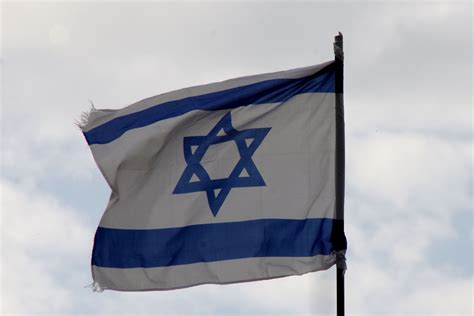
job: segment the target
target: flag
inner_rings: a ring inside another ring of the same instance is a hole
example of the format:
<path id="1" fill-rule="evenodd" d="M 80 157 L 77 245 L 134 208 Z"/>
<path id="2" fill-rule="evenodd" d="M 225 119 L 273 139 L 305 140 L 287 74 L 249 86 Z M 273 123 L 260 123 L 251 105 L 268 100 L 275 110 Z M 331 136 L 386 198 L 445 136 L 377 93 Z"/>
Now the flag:
<path id="1" fill-rule="evenodd" d="M 208 283 L 222 284 L 275 278 L 327 269 L 334 265 L 346 247 L 343 229 L 343 216 L 337 205 L 341 198 L 340 187 L 343 175 L 337 156 L 344 143 L 339 131 L 343 123 L 342 112 L 337 106 L 337 60 L 318 65 L 273 73 L 251 76 L 179 90 L 148 98 L 119 110 L 92 110 L 84 118 L 81 127 L 96 162 L 112 191 L 108 204 L 95 234 L 92 258 L 92 275 L 96 288 L 127 291 L 162 290 L 181 288 Z"/>

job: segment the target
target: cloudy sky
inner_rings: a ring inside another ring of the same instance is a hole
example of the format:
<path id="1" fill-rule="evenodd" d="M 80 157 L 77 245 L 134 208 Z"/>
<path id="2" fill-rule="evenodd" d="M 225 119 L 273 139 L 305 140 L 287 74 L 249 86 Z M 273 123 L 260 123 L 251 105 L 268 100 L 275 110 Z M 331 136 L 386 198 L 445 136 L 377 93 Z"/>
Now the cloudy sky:
<path id="1" fill-rule="evenodd" d="M 1 103 L 1 311 L 3 315 L 44 313 L 49 315 L 88 314 L 236 314 L 333 315 L 335 307 L 335 270 L 275 280 L 223 286 L 208 285 L 166 292 L 124 293 L 109 291 L 94 293 L 87 287 L 91 282 L 89 263 L 94 233 L 108 199 L 109 191 L 78 128 L 74 124 L 92 100 L 97 108 L 120 108 L 144 98 L 178 88 L 241 76 L 317 64 L 333 58 L 332 37 L 340 30 L 345 36 L 345 89 L 347 161 L 346 188 L 346 232 L 349 243 L 346 283 L 346 310 L 349 315 L 473 315 L 473 250 L 472 81 L 473 5 L 471 1 L 337 2 L 256 1 L 182 2 L 89 2 L 2 2 Z"/>

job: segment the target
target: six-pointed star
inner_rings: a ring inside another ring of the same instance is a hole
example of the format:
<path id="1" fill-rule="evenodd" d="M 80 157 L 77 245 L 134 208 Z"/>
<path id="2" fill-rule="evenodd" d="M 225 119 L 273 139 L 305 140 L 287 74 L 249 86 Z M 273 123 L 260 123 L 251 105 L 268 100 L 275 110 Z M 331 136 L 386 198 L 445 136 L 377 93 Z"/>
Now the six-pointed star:
<path id="1" fill-rule="evenodd" d="M 271 128 L 258 128 L 239 131 L 233 128 L 231 120 L 231 112 L 228 112 L 213 128 L 207 136 L 198 136 L 184 137 L 183 143 L 185 160 L 187 165 L 172 194 L 180 194 L 203 191 L 207 192 L 207 197 L 210 209 L 215 217 L 232 188 L 265 186 L 266 185 L 256 166 L 252 160 L 252 156 L 264 139 Z M 211 179 L 208 173 L 201 164 L 201 160 L 210 146 L 229 141 L 235 141 L 240 155 L 240 159 L 227 179 Z M 240 176 L 244 168 L 247 172 L 248 176 Z M 200 180 L 190 182 L 194 174 Z M 217 136 L 221 130 L 224 130 L 225 135 Z M 192 148 L 197 146 L 193 153 Z"/>

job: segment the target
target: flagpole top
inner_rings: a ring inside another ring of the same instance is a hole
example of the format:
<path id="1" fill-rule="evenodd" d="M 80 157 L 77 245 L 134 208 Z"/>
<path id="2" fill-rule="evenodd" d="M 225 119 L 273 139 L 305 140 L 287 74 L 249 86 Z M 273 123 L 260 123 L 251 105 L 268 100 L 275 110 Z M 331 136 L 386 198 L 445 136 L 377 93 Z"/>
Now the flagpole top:
<path id="1" fill-rule="evenodd" d="M 335 58 L 338 59 L 342 60 L 344 59 L 343 46 L 343 34 L 340 32 L 337 33 L 339 34 L 335 36 L 334 41 L 334 50 Z"/>

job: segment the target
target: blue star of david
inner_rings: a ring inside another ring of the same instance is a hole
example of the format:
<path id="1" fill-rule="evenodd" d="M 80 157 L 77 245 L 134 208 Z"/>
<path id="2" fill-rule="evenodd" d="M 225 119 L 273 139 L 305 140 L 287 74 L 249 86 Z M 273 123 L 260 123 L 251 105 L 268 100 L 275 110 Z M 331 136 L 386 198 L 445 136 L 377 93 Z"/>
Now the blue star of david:
<path id="1" fill-rule="evenodd" d="M 205 191 L 212 214 L 216 216 L 232 188 L 253 187 L 266 186 L 264 181 L 256 166 L 252 160 L 252 156 L 260 145 L 271 128 L 256 128 L 239 131 L 233 128 L 231 120 L 231 114 L 229 111 L 212 129 L 207 136 L 198 136 L 184 137 L 183 143 L 185 160 L 187 165 L 172 194 L 183 194 L 187 193 Z M 220 179 L 211 179 L 208 173 L 201 164 L 201 160 L 211 145 L 223 143 L 230 141 L 235 141 L 240 157 L 240 159 L 230 174 L 228 178 Z M 191 181 L 194 174 L 199 181 Z M 222 129 L 226 134 L 217 136 Z M 247 171 L 247 175 L 242 176 L 243 170 Z M 196 148 L 193 152 L 192 148 Z"/>

